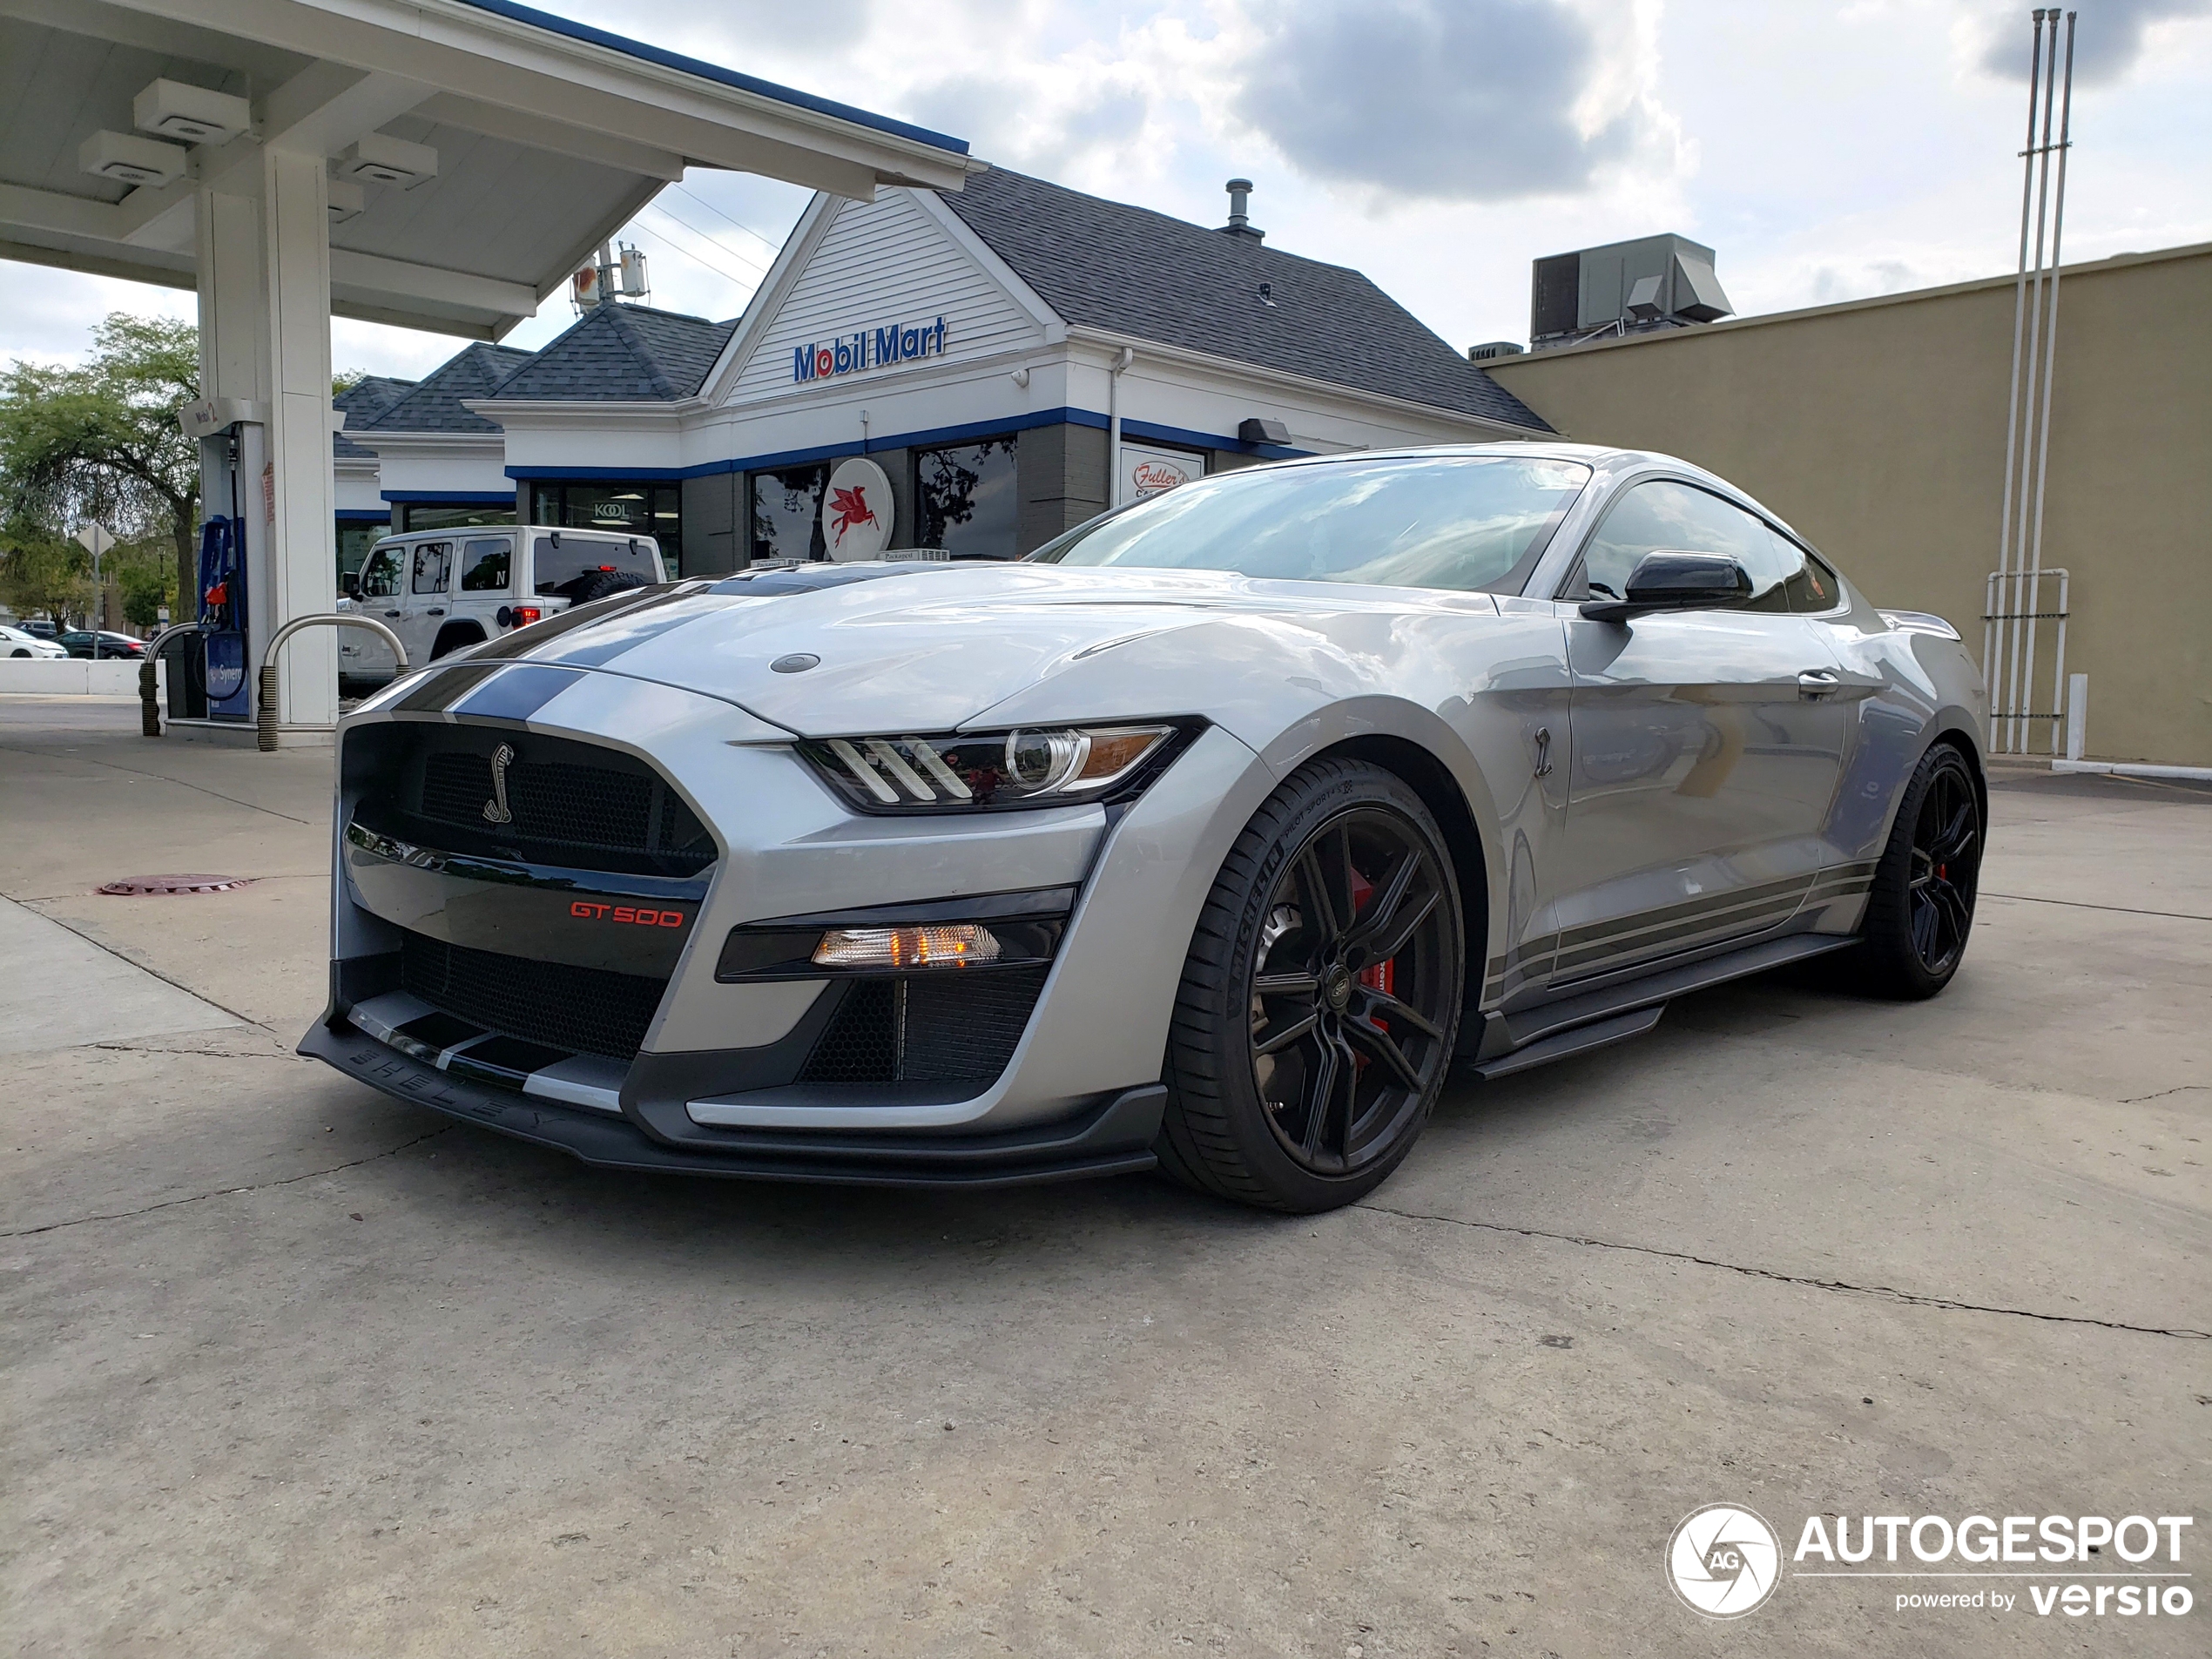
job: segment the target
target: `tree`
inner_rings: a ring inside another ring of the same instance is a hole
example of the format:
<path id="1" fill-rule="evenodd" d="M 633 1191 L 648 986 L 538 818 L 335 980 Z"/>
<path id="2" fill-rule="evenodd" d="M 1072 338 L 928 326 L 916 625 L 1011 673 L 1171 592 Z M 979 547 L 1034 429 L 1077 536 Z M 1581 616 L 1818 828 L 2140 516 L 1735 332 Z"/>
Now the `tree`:
<path id="1" fill-rule="evenodd" d="M 15 514 L 0 525 L 0 596 L 18 616 L 44 615 L 62 624 L 71 611 L 82 609 L 90 593 L 90 555 L 78 544 L 23 514 Z"/>
<path id="2" fill-rule="evenodd" d="M 0 374 L 0 511 L 57 529 L 89 521 L 102 523 L 123 542 L 165 536 L 173 548 L 180 584 L 188 589 L 193 578 L 193 540 L 199 479 L 198 448 L 178 426 L 178 411 L 199 396 L 198 330 L 191 324 L 115 313 L 94 328 L 92 351 L 81 365 L 57 367 L 19 361 Z"/>

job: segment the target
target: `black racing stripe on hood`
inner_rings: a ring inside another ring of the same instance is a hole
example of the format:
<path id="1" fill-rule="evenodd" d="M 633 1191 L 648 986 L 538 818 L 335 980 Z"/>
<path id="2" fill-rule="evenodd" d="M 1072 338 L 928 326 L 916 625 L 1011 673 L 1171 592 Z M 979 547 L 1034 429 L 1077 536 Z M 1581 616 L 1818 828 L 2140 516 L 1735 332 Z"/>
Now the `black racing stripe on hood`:
<path id="1" fill-rule="evenodd" d="M 708 583 L 694 581 L 625 590 L 583 605 L 575 606 L 542 622 L 515 631 L 470 652 L 470 661 L 508 660 L 526 656 L 550 640 L 621 612 L 668 603 L 706 590 Z"/>
<path id="2" fill-rule="evenodd" d="M 453 706 L 450 711 L 456 716 L 523 723 L 554 698 L 583 678 L 583 670 L 533 664 L 507 665 Z"/>
<path id="3" fill-rule="evenodd" d="M 388 712 L 442 712 L 450 702 L 455 701 L 490 677 L 499 664 L 470 659 L 428 671 L 408 694 L 389 706 Z"/>

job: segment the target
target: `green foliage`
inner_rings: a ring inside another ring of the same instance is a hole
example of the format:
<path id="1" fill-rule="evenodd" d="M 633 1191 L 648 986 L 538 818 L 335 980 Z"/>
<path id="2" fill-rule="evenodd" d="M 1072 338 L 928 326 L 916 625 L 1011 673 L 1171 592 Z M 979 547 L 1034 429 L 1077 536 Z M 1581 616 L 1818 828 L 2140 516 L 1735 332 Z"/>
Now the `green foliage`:
<path id="1" fill-rule="evenodd" d="M 148 636 L 158 624 L 160 610 L 166 605 L 177 617 L 176 600 L 179 570 L 172 550 L 158 538 L 150 538 L 112 549 L 103 561 L 103 572 L 112 575 L 119 592 L 124 621 L 132 631 Z"/>
<path id="2" fill-rule="evenodd" d="M 81 365 L 56 367 L 19 361 L 0 374 L 0 509 L 12 518 L 27 516 L 55 530 L 97 520 L 125 542 L 165 536 L 179 559 L 189 555 L 199 483 L 199 452 L 177 425 L 178 410 L 199 396 L 198 330 L 190 324 L 116 313 L 94 328 L 92 351 Z"/>
<path id="3" fill-rule="evenodd" d="M 59 622 L 71 613 L 81 613 L 91 595 L 89 554 L 71 539 L 58 535 L 26 515 L 10 515 L 0 528 L 0 597 L 18 617 L 47 616 Z"/>

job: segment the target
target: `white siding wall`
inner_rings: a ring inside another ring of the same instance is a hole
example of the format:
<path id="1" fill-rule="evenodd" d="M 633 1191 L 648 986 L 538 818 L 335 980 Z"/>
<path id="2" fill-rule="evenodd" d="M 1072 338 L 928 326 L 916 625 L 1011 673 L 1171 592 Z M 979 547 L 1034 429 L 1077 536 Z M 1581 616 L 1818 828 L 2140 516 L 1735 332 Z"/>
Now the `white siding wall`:
<path id="1" fill-rule="evenodd" d="M 940 361 L 935 356 L 857 371 L 829 380 L 794 382 L 792 366 L 795 347 L 882 327 L 946 323 L 944 361 L 978 357 L 1042 341 L 1039 324 L 982 271 L 905 189 L 891 189 L 872 204 L 843 203 L 804 271 L 765 330 L 734 382 L 729 403 L 748 402 L 802 390 L 832 392 Z"/>

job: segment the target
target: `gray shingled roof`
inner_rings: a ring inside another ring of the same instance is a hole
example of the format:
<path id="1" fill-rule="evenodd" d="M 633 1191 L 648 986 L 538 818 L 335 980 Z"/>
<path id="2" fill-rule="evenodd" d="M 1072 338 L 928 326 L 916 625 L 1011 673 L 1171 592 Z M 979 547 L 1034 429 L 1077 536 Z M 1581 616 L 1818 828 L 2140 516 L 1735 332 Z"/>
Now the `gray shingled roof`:
<path id="1" fill-rule="evenodd" d="M 1551 430 L 1539 416 L 1357 271 L 1303 258 L 1139 207 L 1098 199 L 1001 168 L 969 177 L 962 192 L 941 199 L 1067 321 L 1541 431 Z"/>
<path id="2" fill-rule="evenodd" d="M 499 385 L 535 355 L 520 348 L 479 343 L 469 346 L 393 402 L 381 415 L 358 425 L 349 417 L 348 427 L 361 432 L 389 433 L 404 432 L 496 433 L 501 428 L 463 408 L 463 400 L 488 398 Z"/>
<path id="3" fill-rule="evenodd" d="M 383 376 L 366 375 L 343 392 L 333 395 L 334 407 L 347 415 L 347 429 L 334 435 L 334 456 L 373 459 L 373 452 L 349 440 L 347 431 L 357 432 L 384 413 L 417 383 Z"/>
<path id="4" fill-rule="evenodd" d="M 695 394 L 738 325 L 614 302 L 595 307 L 497 388 L 496 398 L 567 401 L 636 401 L 682 399 Z"/>

